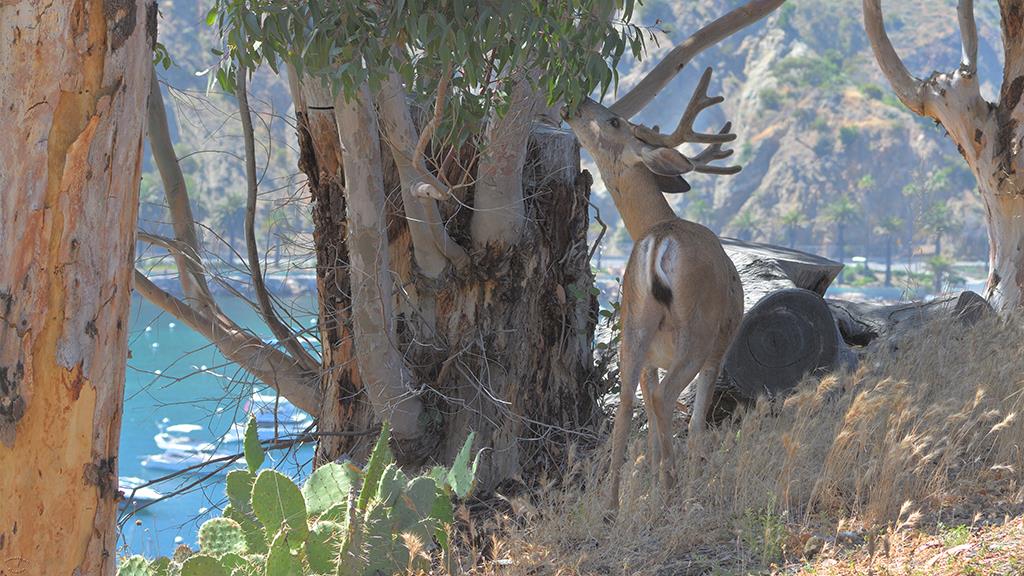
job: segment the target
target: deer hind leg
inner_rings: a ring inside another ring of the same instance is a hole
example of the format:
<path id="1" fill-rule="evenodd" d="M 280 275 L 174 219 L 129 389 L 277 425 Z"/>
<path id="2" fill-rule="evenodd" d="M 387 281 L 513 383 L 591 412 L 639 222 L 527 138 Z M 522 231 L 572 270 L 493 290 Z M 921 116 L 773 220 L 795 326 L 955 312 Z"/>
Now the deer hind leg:
<path id="1" fill-rule="evenodd" d="M 655 402 L 656 406 L 655 412 L 658 420 L 659 439 L 661 451 L 661 479 L 665 489 L 670 489 L 675 483 L 675 462 L 672 441 L 672 415 L 676 401 L 684 388 L 694 379 L 700 368 L 700 361 L 682 352 L 677 361 L 670 367 L 668 372 L 658 385 L 652 387 L 652 398 Z"/>
<path id="2" fill-rule="evenodd" d="M 621 467 L 624 459 L 632 417 L 632 410 L 635 393 L 644 367 L 648 349 L 654 335 L 654 330 L 646 327 L 641 319 L 624 318 L 623 335 L 620 350 L 621 383 L 620 402 L 616 415 L 612 435 L 612 450 L 610 466 L 611 481 L 611 499 L 609 507 L 612 512 L 618 510 L 620 485 Z"/>
<path id="3" fill-rule="evenodd" d="M 651 394 L 652 387 L 658 386 L 658 369 L 652 365 L 643 370 L 640 381 L 640 385 L 645 405 L 645 410 L 648 421 L 647 450 L 646 458 L 648 466 L 652 473 L 657 474 L 661 457 L 660 450 L 660 439 L 658 431 L 658 419 L 655 417 Z"/>
<path id="4" fill-rule="evenodd" d="M 695 383 L 696 391 L 694 403 L 689 424 L 688 443 L 691 452 L 695 451 L 699 445 L 699 440 L 706 429 L 706 422 L 715 384 L 720 373 L 724 359 L 725 351 L 724 346 L 723 349 L 715 352 L 705 363 L 700 372 Z"/>

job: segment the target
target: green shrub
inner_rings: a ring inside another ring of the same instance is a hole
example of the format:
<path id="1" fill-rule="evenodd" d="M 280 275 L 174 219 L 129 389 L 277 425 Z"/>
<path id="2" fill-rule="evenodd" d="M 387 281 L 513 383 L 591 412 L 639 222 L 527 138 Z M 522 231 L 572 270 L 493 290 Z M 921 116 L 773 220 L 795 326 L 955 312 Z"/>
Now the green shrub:
<path id="1" fill-rule="evenodd" d="M 345 576 L 388 574 L 430 569 L 432 552 L 438 551 L 448 557 L 448 529 L 454 521 L 452 497 L 466 498 L 472 489 L 479 457 L 471 463 L 472 432 L 450 468 L 436 467 L 428 474 L 410 479 L 398 468 L 389 447 L 389 426 L 385 423 L 366 466 L 361 469 L 351 464 L 328 463 L 315 470 L 301 490 L 287 477 L 272 469 L 259 470 L 265 454 L 257 439 L 255 418 L 249 421 L 244 449 L 248 470 L 234 470 L 227 476 L 226 491 L 230 503 L 219 517 L 206 521 L 199 530 L 199 548 L 196 552 L 182 545 L 172 558 L 159 558 L 151 562 L 138 555 L 122 560 L 117 576 L 238 576 L 336 574 Z"/>
<path id="2" fill-rule="evenodd" d="M 771 88 L 765 88 L 760 93 L 760 97 L 765 107 L 770 110 L 778 110 L 782 107 L 783 98 L 782 94 L 776 90 Z"/>
<path id="3" fill-rule="evenodd" d="M 860 132 L 858 128 L 854 126 L 842 126 L 839 131 L 839 137 L 844 146 L 848 147 L 857 141 L 860 135 Z"/>
<path id="4" fill-rule="evenodd" d="M 885 94 L 884 90 L 876 84 L 872 83 L 868 83 L 860 86 L 861 92 L 868 97 L 875 100 L 882 100 Z"/>

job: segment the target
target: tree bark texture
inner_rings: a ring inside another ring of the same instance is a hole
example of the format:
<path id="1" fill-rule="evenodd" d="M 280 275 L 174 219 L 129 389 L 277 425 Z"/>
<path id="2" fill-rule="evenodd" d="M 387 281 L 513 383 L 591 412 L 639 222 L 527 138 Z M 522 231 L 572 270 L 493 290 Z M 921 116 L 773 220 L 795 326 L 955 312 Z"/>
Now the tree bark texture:
<path id="1" fill-rule="evenodd" d="M 0 142 L 0 303 L 0 490 L 5 502 L 0 508 L 0 573 L 113 574 L 115 558 L 115 525 L 118 492 L 117 459 L 124 382 L 140 162 L 156 20 L 156 4 L 140 1 L 44 3 L 25 0 L 0 3 L 0 120 L 7 130 Z"/>
<path id="2" fill-rule="evenodd" d="M 460 269 L 449 266 L 441 277 L 432 278 L 418 270 L 400 197 L 400 177 L 394 162 L 384 161 L 390 269 L 398 287 L 394 292 L 398 346 L 423 404 L 423 438 L 395 444 L 400 460 L 407 464 L 451 461 L 471 430 L 477 433 L 476 449 L 486 448 L 477 482 L 486 490 L 557 454 L 559 441 L 574 440 L 598 424 L 598 383 L 592 376 L 592 341 L 596 313 L 586 238 L 590 178 L 579 178 L 579 148 L 571 132 L 536 126 L 532 133 L 523 171 L 524 213 L 516 244 L 474 252 L 471 264 Z M 303 169 L 310 175 L 315 201 L 322 334 L 324 338 L 323 404 L 319 429 L 329 435 L 321 440 L 318 461 L 329 461 L 345 455 L 360 459 L 367 454 L 373 436 L 359 435 L 378 421 L 364 391 L 365 371 L 354 351 L 349 308 L 351 247 L 346 242 L 351 207 L 340 194 L 346 181 L 336 167 L 339 147 L 327 130 L 316 128 L 316 109 L 306 101 L 307 115 L 300 123 Z M 471 246 L 471 228 L 473 193 L 472 187 L 456 200 L 439 203 L 450 236 L 464 246 Z M 446 180 L 458 181 L 467 162 L 453 162 Z M 431 318 L 425 318 L 417 306 L 422 301 L 432 302 Z M 473 158 L 473 151 L 463 151 L 464 158 Z"/>

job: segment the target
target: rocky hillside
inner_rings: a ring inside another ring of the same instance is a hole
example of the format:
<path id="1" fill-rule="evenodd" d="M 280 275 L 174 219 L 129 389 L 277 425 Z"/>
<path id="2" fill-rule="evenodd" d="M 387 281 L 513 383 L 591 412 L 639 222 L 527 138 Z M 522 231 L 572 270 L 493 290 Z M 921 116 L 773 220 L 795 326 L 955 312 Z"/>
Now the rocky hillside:
<path id="1" fill-rule="evenodd" d="M 672 199 L 680 213 L 729 235 L 798 246 L 834 255 L 842 220 L 847 254 L 881 255 L 886 241 L 880 227 L 888 220 L 898 253 L 934 254 L 936 229 L 942 231 L 941 247 L 947 257 L 983 259 L 988 252 L 982 212 L 970 172 L 941 128 L 910 113 L 898 102 L 874 63 L 862 26 L 860 0 L 790 0 L 770 18 L 700 55 L 639 118 L 646 123 L 674 127 L 704 66 L 716 68 L 711 92 L 726 95 L 726 103 L 703 115 L 699 127 L 713 132 L 728 118 L 739 135 L 734 149 L 745 170 L 735 177 L 696 177 L 693 192 Z M 186 161 L 202 216 L 216 227 L 242 192 L 242 164 L 230 151 L 240 149 L 232 98 L 202 96 L 207 78 L 194 75 L 213 64 L 214 32 L 205 27 L 206 0 L 161 0 L 160 37 L 176 64 L 160 76 L 182 91 L 170 106 L 183 153 L 206 150 Z M 890 0 L 885 2 L 888 27 L 898 50 L 916 75 L 956 66 L 960 51 L 954 0 Z M 290 104 L 285 83 L 268 75 L 253 83 L 265 144 L 258 153 L 269 171 L 261 189 L 268 191 L 268 207 L 279 207 L 301 192 L 288 113 Z M 646 0 L 634 19 L 659 31 L 644 62 L 622 62 L 620 92 L 638 80 L 675 44 L 699 27 L 739 4 L 739 0 Z M 981 39 L 980 66 L 986 96 L 996 95 L 1002 62 L 996 3 L 987 1 L 977 7 Z M 603 218 L 613 228 L 607 239 L 609 251 L 629 245 L 611 202 L 598 183 L 598 204 Z M 144 183 L 144 194 L 156 191 L 154 173 Z M 300 197 L 290 219 L 304 217 Z M 159 221 L 159 209 L 148 216 Z"/>
<path id="2" fill-rule="evenodd" d="M 944 230 L 946 257 L 983 258 L 988 253 L 982 211 L 970 172 L 942 128 L 907 111 L 890 90 L 875 63 L 863 31 L 860 0 L 791 0 L 764 22 L 704 53 L 639 118 L 646 123 L 674 127 L 700 73 L 707 65 L 716 69 L 711 92 L 726 95 L 726 103 L 701 117 L 706 131 L 714 131 L 728 118 L 739 136 L 734 146 L 744 171 L 734 177 L 697 178 L 692 193 L 672 199 L 679 211 L 726 234 L 780 243 L 791 243 L 834 254 L 838 219 L 845 221 L 846 254 L 880 255 L 884 248 L 880 226 L 893 216 L 900 218 L 893 235 L 902 252 L 934 253 L 935 229 Z M 934 69 L 949 70 L 959 63 L 960 43 L 953 0 L 905 0 L 885 3 L 887 24 L 895 46 L 914 73 L 924 77 Z M 740 3 L 735 0 L 702 0 L 691 2 L 648 0 L 640 16 L 643 22 L 666 30 L 646 61 L 629 64 L 619 92 L 640 78 L 673 46 L 699 27 Z M 998 91 L 1002 53 L 995 3 L 981 3 L 977 10 L 981 39 L 980 62 L 984 93 L 991 99 Z M 609 204 L 603 214 L 615 213 Z"/>

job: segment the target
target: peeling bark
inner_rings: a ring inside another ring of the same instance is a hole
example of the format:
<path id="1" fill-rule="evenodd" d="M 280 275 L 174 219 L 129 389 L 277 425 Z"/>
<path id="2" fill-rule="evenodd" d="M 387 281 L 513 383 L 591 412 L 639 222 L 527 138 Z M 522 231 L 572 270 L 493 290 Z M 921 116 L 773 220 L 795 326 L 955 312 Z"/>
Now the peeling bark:
<path id="1" fill-rule="evenodd" d="M 959 68 L 948 73 L 935 72 L 923 80 L 914 77 L 906 68 L 893 48 L 885 30 L 880 0 L 863 0 L 866 29 L 878 63 L 902 101 L 915 113 L 933 118 L 945 128 L 974 174 L 986 209 L 990 244 L 989 278 L 985 295 L 996 310 L 1005 315 L 1018 312 L 1024 304 L 1024 223 L 1024 182 L 1021 171 L 1024 107 L 1024 29 L 1021 24 L 1024 7 L 1022 0 L 999 0 L 1005 60 L 999 103 L 989 103 L 981 96 L 976 75 L 977 35 L 972 0 L 959 0 L 958 18 L 963 46 L 963 55 Z"/>
<path id="2" fill-rule="evenodd" d="M 9 132 L 0 144 L 0 252 L 6 255 L 0 262 L 0 486 L 7 505 L 0 507 L 0 565 L 5 572 L 69 574 L 113 574 L 117 500 L 117 459 L 127 347 L 127 329 L 142 144 L 154 30 L 147 26 L 153 7 L 149 2 L 121 2 L 111 11 L 109 2 L 85 2 L 43 5 L 28 1 L 0 3 L 0 120 Z"/>

